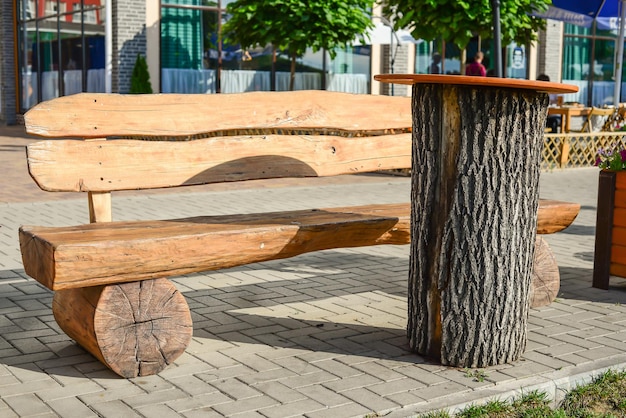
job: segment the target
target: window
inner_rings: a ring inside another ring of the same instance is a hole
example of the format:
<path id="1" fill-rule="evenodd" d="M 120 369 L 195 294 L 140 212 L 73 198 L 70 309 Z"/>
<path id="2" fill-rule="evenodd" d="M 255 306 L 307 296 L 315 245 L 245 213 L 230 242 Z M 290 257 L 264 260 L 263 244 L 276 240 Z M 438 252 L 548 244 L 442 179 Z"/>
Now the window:
<path id="1" fill-rule="evenodd" d="M 434 50 L 434 42 L 423 42 L 423 41 L 416 44 L 415 68 L 414 70 L 416 74 L 442 74 L 442 62 L 440 53 Z"/>
<path id="2" fill-rule="evenodd" d="M 251 91 L 288 90 L 290 78 L 290 61 L 286 51 L 274 51 L 270 44 L 244 50 L 238 45 L 220 44 L 218 40 L 219 22 L 224 22 L 228 17 L 215 1 L 199 0 L 161 0 L 161 93 L 229 93 Z M 359 93 L 369 93 L 371 49 L 368 45 L 338 50 L 334 60 L 324 51 L 313 52 L 309 51 L 297 61 L 295 89 L 326 89 Z M 226 6 L 230 1 L 221 1 L 222 7 Z"/>
<path id="3" fill-rule="evenodd" d="M 511 78 L 526 79 L 527 77 L 527 71 L 526 50 L 524 46 L 513 43 L 506 47 L 506 66 L 505 73 L 507 77 Z"/>
<path id="4" fill-rule="evenodd" d="M 105 92 L 104 22 L 99 19 L 103 14 L 105 0 L 16 0 L 20 18 L 18 22 L 18 51 L 20 112 L 25 111 L 40 101 L 83 91 Z"/>
<path id="5" fill-rule="evenodd" d="M 566 100 L 597 106 L 614 103 L 613 97 L 614 93 L 614 59 L 616 51 L 616 31 L 596 30 L 565 23 L 564 48 L 562 66 L 562 76 L 563 82 L 578 85 L 580 89 L 579 93 L 567 96 Z"/>
<path id="6" fill-rule="evenodd" d="M 45 3 L 45 15 L 48 16 L 52 16 L 56 15 L 59 8 L 59 5 L 56 0 L 46 0 Z"/>
<path id="7" fill-rule="evenodd" d="M 443 42 L 439 40 L 428 42 L 421 42 L 416 45 L 416 55 L 415 72 L 418 74 L 435 73 L 444 74 L 462 74 L 462 62 L 461 51 L 457 46 L 450 42 Z M 474 37 L 467 46 L 466 51 L 467 63 L 471 62 L 476 53 L 479 49 L 486 53 L 483 63 L 489 70 L 490 66 L 490 52 L 483 49 L 489 43 L 476 37 Z"/>
<path id="8" fill-rule="evenodd" d="M 215 1 L 187 0 L 164 0 L 161 4 L 161 91 L 167 93 L 212 93 L 217 91 L 217 69 L 221 50 L 218 44 L 218 21 L 220 17 L 220 12 Z"/>

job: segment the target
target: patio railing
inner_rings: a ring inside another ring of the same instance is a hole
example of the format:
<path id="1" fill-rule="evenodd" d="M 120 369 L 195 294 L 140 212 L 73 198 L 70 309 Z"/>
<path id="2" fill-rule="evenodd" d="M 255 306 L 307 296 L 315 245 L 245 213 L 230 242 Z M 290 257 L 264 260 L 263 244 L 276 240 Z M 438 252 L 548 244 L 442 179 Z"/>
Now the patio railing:
<path id="1" fill-rule="evenodd" d="M 549 170 L 557 168 L 589 167 L 594 165 L 596 160 L 599 149 L 607 149 L 626 148 L 626 131 L 618 131 L 616 132 L 576 133 L 554 134 L 546 134 L 544 138 L 544 144 L 541 168 L 544 170 Z"/>

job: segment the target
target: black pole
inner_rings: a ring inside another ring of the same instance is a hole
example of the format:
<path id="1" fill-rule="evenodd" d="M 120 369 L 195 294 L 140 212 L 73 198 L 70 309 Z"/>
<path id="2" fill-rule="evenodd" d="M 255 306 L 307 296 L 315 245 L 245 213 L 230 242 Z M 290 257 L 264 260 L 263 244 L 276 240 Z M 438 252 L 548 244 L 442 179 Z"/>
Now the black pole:
<path id="1" fill-rule="evenodd" d="M 218 0 L 217 22 L 218 40 L 217 48 L 218 50 L 218 59 L 216 73 L 216 78 L 215 85 L 216 93 L 221 93 L 221 74 L 223 62 L 222 57 L 223 45 L 221 25 L 222 19 L 222 9 L 221 0 Z"/>
<path id="2" fill-rule="evenodd" d="M 595 42 L 597 26 L 597 17 L 592 24 L 592 39 L 594 40 L 591 44 L 590 54 L 589 61 L 589 69 L 587 78 L 588 86 L 588 91 L 592 93 L 587 95 L 587 106 L 592 108 L 593 99 L 594 69 L 594 65 L 596 50 L 596 42 Z"/>
<path id="3" fill-rule="evenodd" d="M 322 76 L 321 78 L 322 90 L 326 90 L 327 86 L 326 85 L 326 76 L 328 72 L 327 52 L 324 48 L 322 56 Z"/>
<path id="4" fill-rule="evenodd" d="M 58 37 L 57 42 L 57 61 L 58 93 L 58 97 L 65 95 L 64 74 L 63 62 L 62 45 L 61 29 L 61 25 L 60 0 L 57 0 L 56 3 L 57 9 L 56 24 L 56 28 Z M 54 66 L 54 58 L 52 58 L 53 64 Z"/>
<path id="5" fill-rule="evenodd" d="M 500 12 L 500 0 L 491 0 L 493 13 L 494 39 L 494 47 L 495 51 L 494 56 L 494 69 L 496 77 L 503 77 L 502 63 L 502 59 L 501 55 L 502 51 L 501 40 Z"/>
<path id="6" fill-rule="evenodd" d="M 394 67 L 396 54 L 400 45 L 400 41 L 392 23 L 388 19 L 383 16 L 376 15 L 371 17 L 380 19 L 383 24 L 384 25 L 390 28 L 390 38 L 389 53 L 390 73 L 394 75 Z M 391 83 L 390 94 L 392 96 L 394 96 L 394 83 Z M 395 52 L 394 51 L 393 44 L 394 38 L 396 38 L 397 44 Z"/>
<path id="7" fill-rule="evenodd" d="M 81 89 L 82 92 L 87 92 L 87 71 L 88 73 L 87 64 L 87 45 L 85 33 L 85 4 L 84 0 L 82 0 L 80 5 L 81 9 L 81 84 L 82 82 Z"/>

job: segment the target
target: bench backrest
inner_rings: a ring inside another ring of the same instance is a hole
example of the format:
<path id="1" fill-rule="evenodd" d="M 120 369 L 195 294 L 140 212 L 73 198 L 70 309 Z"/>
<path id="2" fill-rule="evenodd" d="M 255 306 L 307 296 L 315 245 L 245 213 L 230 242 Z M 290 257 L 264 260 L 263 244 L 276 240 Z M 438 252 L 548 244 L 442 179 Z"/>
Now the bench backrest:
<path id="1" fill-rule="evenodd" d="M 36 142 L 26 147 L 30 175 L 43 190 L 89 192 L 91 221 L 110 221 L 110 192 L 268 178 L 324 176 L 411 167 L 411 113 L 410 98 L 351 94 L 325 91 L 298 91 L 293 92 L 264 92 L 212 95 L 180 95 L 174 94 L 132 95 L 86 93 L 62 97 L 40 103 L 25 114 L 25 125 L 28 133 L 53 138 L 73 138 Z"/>

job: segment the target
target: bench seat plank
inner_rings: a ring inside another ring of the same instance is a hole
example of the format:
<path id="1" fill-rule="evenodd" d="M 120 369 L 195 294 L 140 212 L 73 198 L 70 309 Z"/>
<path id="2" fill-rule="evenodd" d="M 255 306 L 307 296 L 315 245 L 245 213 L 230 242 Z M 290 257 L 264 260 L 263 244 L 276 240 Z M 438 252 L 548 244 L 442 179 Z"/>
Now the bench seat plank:
<path id="1" fill-rule="evenodd" d="M 576 203 L 546 199 L 540 199 L 537 224 L 537 234 L 549 234 L 561 231 L 570 226 L 577 216 L 580 210 L 580 204 Z"/>
<path id="2" fill-rule="evenodd" d="M 390 244 L 406 244 L 410 242 L 410 203 L 401 203 L 300 211 L 196 217 L 183 219 L 100 223 L 66 227 L 40 227 L 22 226 L 19 233 L 21 250 L 26 273 L 50 289 L 55 290 L 164 277 L 225 268 L 256 262 L 291 257 L 296 255 L 325 249 Z M 539 210 L 538 233 L 552 233 L 564 228 L 576 218 L 575 203 L 541 200 Z"/>
<path id="3" fill-rule="evenodd" d="M 407 204 L 372 206 L 212 217 L 197 217 L 177 220 L 99 223 L 68 227 L 22 227 L 19 232 L 22 257 L 26 273 L 50 289 L 56 290 L 171 276 L 230 267 L 267 260 L 291 257 L 303 253 L 333 248 L 366 246 L 378 244 L 403 244 L 409 242 L 409 212 Z"/>

